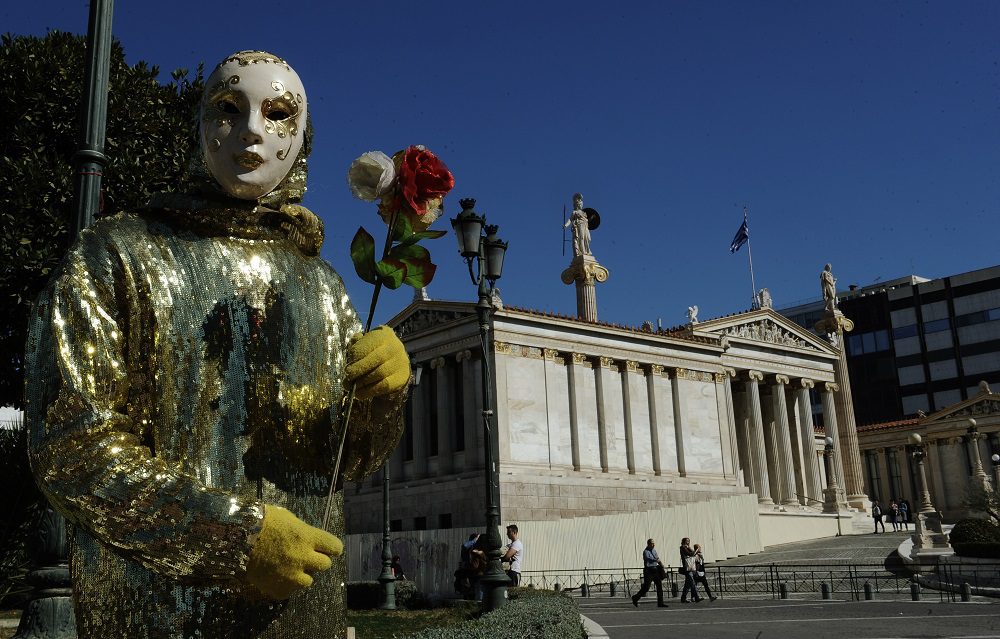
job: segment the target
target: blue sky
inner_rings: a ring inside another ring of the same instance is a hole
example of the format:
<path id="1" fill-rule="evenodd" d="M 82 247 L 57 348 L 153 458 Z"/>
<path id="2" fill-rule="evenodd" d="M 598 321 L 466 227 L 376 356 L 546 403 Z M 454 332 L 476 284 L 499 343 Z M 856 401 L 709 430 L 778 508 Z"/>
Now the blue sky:
<path id="1" fill-rule="evenodd" d="M 571 257 L 562 255 L 562 215 L 576 190 L 603 216 L 592 240 L 593 253 L 612 275 L 598 290 L 599 318 L 634 325 L 661 317 L 665 327 L 684 323 L 688 305 L 698 304 L 702 319 L 746 309 L 751 301 L 746 249 L 732 256 L 727 249 L 748 203 L 757 287 L 768 286 L 777 306 L 819 297 L 818 273 L 830 261 L 842 287 L 915 274 L 936 278 L 1000 263 L 997 242 L 1000 220 L 1000 2 L 923 3 L 705 2 L 582 3 L 578 2 L 390 2 L 294 4 L 176 1 L 168 3 L 117 3 L 113 30 L 131 62 L 146 60 L 164 70 L 208 66 L 235 50 L 261 47 L 287 58 L 305 82 L 316 132 L 306 204 L 327 222 L 325 257 L 343 274 L 357 306 L 366 309 L 371 289 L 354 275 L 346 250 L 358 225 L 383 234 L 372 205 L 352 199 L 343 179 L 351 160 L 366 150 L 393 152 L 410 144 L 424 144 L 442 156 L 457 178 L 445 207 L 448 218 L 458 213 L 458 198 L 473 196 L 511 246 L 500 286 L 506 304 L 574 314 L 574 289 L 558 279 Z M 86 33 L 87 3 L 38 0 L 0 8 L 0 30 L 41 36 L 48 28 Z M 440 270 L 429 292 L 433 298 L 471 300 L 475 294 L 450 236 L 427 244 Z M 411 291 L 402 289 L 383 296 L 376 319 L 383 321 L 409 303 Z"/>

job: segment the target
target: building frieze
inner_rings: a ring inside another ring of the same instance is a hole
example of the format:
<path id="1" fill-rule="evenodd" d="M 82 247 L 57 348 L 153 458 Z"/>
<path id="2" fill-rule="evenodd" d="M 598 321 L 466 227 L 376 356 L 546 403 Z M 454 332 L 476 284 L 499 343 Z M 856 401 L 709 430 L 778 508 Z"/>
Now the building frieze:
<path id="1" fill-rule="evenodd" d="M 443 324 L 473 317 L 469 314 L 450 310 L 441 310 L 421 309 L 413 313 L 394 328 L 397 335 L 402 338 L 424 330 L 440 328 Z"/>

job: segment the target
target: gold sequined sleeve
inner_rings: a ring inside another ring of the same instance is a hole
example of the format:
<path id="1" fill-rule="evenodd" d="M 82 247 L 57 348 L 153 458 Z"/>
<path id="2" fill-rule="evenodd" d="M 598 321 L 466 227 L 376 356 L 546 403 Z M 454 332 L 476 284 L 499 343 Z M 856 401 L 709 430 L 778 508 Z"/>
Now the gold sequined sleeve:
<path id="1" fill-rule="evenodd" d="M 85 230 L 61 267 L 61 272 L 38 301 L 33 314 L 27 354 L 27 416 L 33 473 L 46 496 L 73 523 L 84 528 L 108 547 L 158 573 L 192 581 L 228 579 L 244 571 L 254 533 L 258 532 L 263 513 L 261 505 L 209 487 L 181 469 L 179 461 L 154 456 L 148 436 L 150 421 L 156 419 L 148 393 L 155 392 L 155 379 L 145 379 L 137 363 L 150 356 L 136 338 L 152 319 L 135 285 L 135 274 L 108 232 Z"/>
<path id="2" fill-rule="evenodd" d="M 394 450 L 402 434 L 404 425 L 403 416 L 409 385 L 403 390 L 387 395 L 367 400 L 356 400 L 345 442 L 342 464 L 342 473 L 345 479 L 355 481 L 371 475 L 383 466 Z M 347 319 L 351 328 L 346 333 L 345 347 L 352 337 L 362 332 L 362 325 L 351 307 L 350 315 Z"/>

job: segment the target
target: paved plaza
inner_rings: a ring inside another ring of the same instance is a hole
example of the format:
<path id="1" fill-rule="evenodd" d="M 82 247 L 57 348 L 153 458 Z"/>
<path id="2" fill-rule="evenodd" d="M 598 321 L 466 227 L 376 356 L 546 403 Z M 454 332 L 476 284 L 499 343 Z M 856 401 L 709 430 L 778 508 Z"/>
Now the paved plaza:
<path id="1" fill-rule="evenodd" d="M 822 600 L 819 593 L 798 593 L 786 601 L 769 594 L 724 596 L 716 601 L 684 604 L 667 594 L 667 608 L 656 608 L 653 592 L 634 608 L 624 592 L 615 598 L 605 595 L 577 599 L 582 613 L 604 629 L 610 639 L 647 639 L 651 637 L 692 636 L 711 638 L 787 638 L 807 637 L 814 639 L 861 637 L 868 639 L 913 638 L 1000 639 L 1000 600 L 974 596 L 971 602 L 961 603 L 957 595 L 923 589 L 920 601 L 913 601 L 905 583 L 897 592 L 890 589 L 877 592 L 873 601 L 855 601 L 849 593 L 835 592 L 831 600 Z M 789 566 L 803 567 L 829 565 L 881 566 L 885 574 L 909 579 L 896 550 L 907 537 L 907 532 L 885 534 L 860 534 L 800 542 L 772 547 L 764 552 L 711 564 L 726 566 Z"/>

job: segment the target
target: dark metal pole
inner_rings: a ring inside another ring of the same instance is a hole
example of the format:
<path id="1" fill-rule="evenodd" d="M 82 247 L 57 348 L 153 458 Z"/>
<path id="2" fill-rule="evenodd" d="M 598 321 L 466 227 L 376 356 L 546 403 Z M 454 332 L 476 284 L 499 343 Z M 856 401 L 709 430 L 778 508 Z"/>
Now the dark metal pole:
<path id="1" fill-rule="evenodd" d="M 392 557 L 389 512 L 389 461 L 387 460 L 382 468 L 383 482 L 383 512 L 384 524 L 382 546 L 382 571 L 378 579 L 382 585 L 384 597 L 380 608 L 384 610 L 396 610 L 395 587 L 395 577 L 392 570 Z"/>
<path id="2" fill-rule="evenodd" d="M 80 147 L 72 158 L 77 175 L 75 196 L 76 212 L 74 223 L 74 236 L 91 224 L 100 204 L 101 178 L 107 159 L 104 154 L 110 67 L 111 29 L 114 0 L 92 0 L 90 4 L 87 44 L 87 56 L 82 101 Z M 71 577 L 68 566 L 69 551 L 66 532 L 66 522 L 62 515 L 48 505 L 40 521 L 34 557 L 34 567 L 27 577 L 33 588 L 31 599 L 23 612 L 14 639 L 73 639 L 77 637 L 72 599 Z"/>
<path id="3" fill-rule="evenodd" d="M 111 36 L 112 28 L 113 0 L 92 0 L 90 6 L 84 91 L 82 97 L 81 123 L 82 127 L 79 148 L 72 158 L 77 175 L 76 188 L 76 201 L 75 234 L 90 226 L 100 207 L 100 195 L 103 170 L 108 161 L 104 153 L 109 88 Z"/>
<path id="4" fill-rule="evenodd" d="M 500 609 L 506 601 L 506 589 L 511 581 L 501 567 L 502 543 L 499 534 L 500 521 L 499 494 L 499 477 L 494 455 L 494 447 L 497 442 L 494 434 L 492 400 L 492 378 L 490 370 L 490 320 L 493 310 L 490 292 L 485 275 L 485 242 L 480 238 L 478 261 L 478 302 L 476 308 L 478 317 L 482 347 L 482 413 L 484 433 L 484 450 L 486 490 L 486 534 L 488 566 L 480 581 L 484 589 L 484 607 L 488 612 Z"/>

